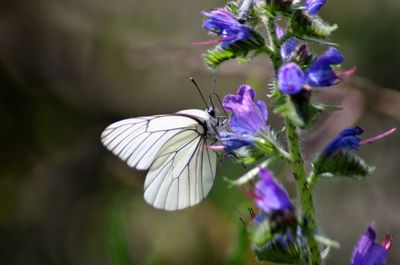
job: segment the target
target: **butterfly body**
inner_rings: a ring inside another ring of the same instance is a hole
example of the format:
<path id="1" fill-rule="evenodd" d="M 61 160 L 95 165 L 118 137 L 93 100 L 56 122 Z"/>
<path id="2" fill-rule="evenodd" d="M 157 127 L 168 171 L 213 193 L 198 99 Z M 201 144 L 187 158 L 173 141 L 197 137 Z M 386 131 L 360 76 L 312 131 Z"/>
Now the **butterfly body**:
<path id="1" fill-rule="evenodd" d="M 197 204 L 205 198 L 211 189 L 215 177 L 216 163 L 216 153 L 206 147 L 217 140 L 220 123 L 214 108 L 210 108 L 205 111 L 196 109 L 183 110 L 174 114 L 147 116 L 128 119 L 113 123 L 104 130 L 101 137 L 103 144 L 112 152 L 127 163 L 131 167 L 141 170 L 149 170 L 144 185 L 144 197 L 147 202 L 156 208 L 167 210 L 180 210 Z"/>

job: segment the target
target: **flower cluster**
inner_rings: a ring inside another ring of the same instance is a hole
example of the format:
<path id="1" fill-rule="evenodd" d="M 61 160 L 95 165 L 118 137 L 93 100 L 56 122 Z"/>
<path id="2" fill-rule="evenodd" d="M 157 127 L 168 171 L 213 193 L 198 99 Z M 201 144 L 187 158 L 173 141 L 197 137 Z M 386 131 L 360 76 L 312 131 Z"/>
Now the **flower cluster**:
<path id="1" fill-rule="evenodd" d="M 339 69 L 345 58 L 339 50 L 330 43 L 328 38 L 337 27 L 326 23 L 318 15 L 319 10 L 326 4 L 327 0 L 306 0 L 302 2 L 290 0 L 248 0 L 238 1 L 232 0 L 224 7 L 202 12 L 205 17 L 203 28 L 218 38 L 201 44 L 218 44 L 213 48 L 208 50 L 203 57 L 206 64 L 214 69 L 225 61 L 235 58 L 248 62 L 258 55 L 265 55 L 270 58 L 277 77 L 271 82 L 272 92 L 270 96 L 273 105 L 268 108 L 284 120 L 284 127 L 275 131 L 267 123 L 269 113 L 265 102 L 256 98 L 255 90 L 246 84 L 241 85 L 235 94 L 229 94 L 224 97 L 221 103 L 225 111 L 230 113 L 227 127 L 218 131 L 218 143 L 208 148 L 215 150 L 223 150 L 226 156 L 232 155 L 245 165 L 257 165 L 237 180 L 230 182 L 241 187 L 252 199 L 258 211 L 257 215 L 252 215 L 252 220 L 248 230 L 254 251 L 258 259 L 272 262 L 292 264 L 323 264 L 321 246 L 331 247 L 333 240 L 328 239 L 322 240 L 313 204 L 312 190 L 317 181 L 326 178 L 346 177 L 356 179 L 364 178 L 372 173 L 373 168 L 358 156 L 356 151 L 361 145 L 374 142 L 394 132 L 395 128 L 364 141 L 361 137 L 363 130 L 359 127 L 354 127 L 343 130 L 323 148 L 308 167 L 303 158 L 299 134 L 302 129 L 309 128 L 320 112 L 339 108 L 313 102 L 313 90 L 321 88 L 332 87 L 354 72 L 354 67 L 345 71 Z M 351 265 L 385 265 L 392 238 L 388 234 L 381 244 L 375 243 L 375 232 L 370 226 L 358 242 L 351 259 Z M 290 167 L 297 190 L 299 205 L 295 206 L 284 187 L 277 181 L 272 172 L 267 167 L 276 160 L 282 160 Z M 322 54 L 316 53 L 310 42 L 328 46 Z M 286 139 L 281 143 L 282 138 L 286 132 Z M 258 176 L 258 180 L 254 184 L 253 179 Z M 258 30 L 264 25 L 265 31 Z"/>
<path id="2" fill-rule="evenodd" d="M 286 190 L 275 178 L 272 172 L 264 168 L 259 168 L 259 179 L 255 185 L 253 192 L 245 190 L 246 193 L 253 199 L 256 206 L 259 210 L 259 213 L 253 217 L 253 222 L 250 228 L 256 235 L 259 231 L 267 230 L 269 235 L 265 237 L 261 240 L 255 237 L 253 243 L 253 247 L 258 259 L 272 262 L 285 263 L 295 263 L 300 260 L 301 250 L 305 244 L 305 238 L 299 225 L 296 215 L 296 210 L 294 205 L 290 199 Z M 279 248 L 280 255 L 275 254 Z"/>
<path id="3" fill-rule="evenodd" d="M 332 68 L 333 65 L 337 65 L 342 63 L 344 59 L 340 52 L 336 48 L 330 47 L 329 49 L 311 64 L 304 72 L 297 64 L 292 62 L 282 66 L 279 70 L 278 77 L 278 85 L 282 93 L 291 95 L 296 94 L 306 87 L 328 87 L 336 84 L 346 76 L 351 74 L 355 71 L 352 69 L 343 73 L 337 73 Z"/>

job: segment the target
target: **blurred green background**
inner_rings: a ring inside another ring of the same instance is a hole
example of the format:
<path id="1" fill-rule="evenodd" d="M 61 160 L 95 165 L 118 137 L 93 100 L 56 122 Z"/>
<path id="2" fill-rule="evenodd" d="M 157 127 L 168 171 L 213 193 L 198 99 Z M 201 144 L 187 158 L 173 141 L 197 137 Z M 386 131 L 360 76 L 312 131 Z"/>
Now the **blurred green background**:
<path id="1" fill-rule="evenodd" d="M 244 170 L 227 159 L 218 172 L 216 183 L 209 196 L 202 204 L 184 211 L 169 213 L 153 209 L 144 202 L 142 195 L 145 172 L 132 170 L 102 147 L 99 139 L 101 132 L 108 124 L 123 118 L 149 114 L 168 113 L 187 108 L 203 108 L 202 101 L 187 78 L 194 76 L 204 91 L 209 91 L 213 76 L 217 77 L 218 94 L 233 93 L 240 84 L 247 82 L 256 88 L 260 98 L 265 98 L 267 82 L 272 75 L 264 57 L 248 64 L 227 63 L 215 72 L 207 71 L 199 56 L 208 47 L 194 46 L 190 42 L 208 40 L 207 34 L 201 28 L 201 10 L 224 5 L 224 1 L 90 0 L 2 0 L 0 4 L 0 111 L 2 151 L 0 155 L 0 264 L 37 265 L 140 264 L 256 264 L 250 252 L 243 253 L 243 263 L 235 255 L 245 242 L 237 241 L 242 228 L 236 208 L 245 215 L 251 202 L 238 190 L 227 187 L 222 177 L 237 178 Z M 395 126 L 400 128 L 400 81 L 398 72 L 400 68 L 400 0 L 338 1 L 328 1 L 320 15 L 341 27 L 332 37 L 346 57 L 346 67 L 357 66 L 358 74 L 339 86 L 322 91 L 317 95 L 323 102 L 343 104 L 344 110 L 329 117 L 324 115 L 318 124 L 303 136 L 307 161 L 341 129 L 357 124 L 366 129 L 365 138 Z M 380 240 L 388 230 L 395 236 L 388 264 L 399 264 L 400 213 L 399 138 L 397 134 L 380 142 L 361 148 L 360 153 L 370 164 L 377 166 L 376 173 L 366 181 L 356 182 L 349 180 L 325 181 L 318 185 L 315 198 L 318 216 L 325 233 L 341 243 L 341 248 L 332 252 L 327 264 L 348 264 L 354 244 L 367 225 L 374 221 Z M 291 193 L 294 194 L 290 172 L 284 168 L 279 174 Z M 282 124 L 271 114 L 270 123 L 277 128 Z"/>

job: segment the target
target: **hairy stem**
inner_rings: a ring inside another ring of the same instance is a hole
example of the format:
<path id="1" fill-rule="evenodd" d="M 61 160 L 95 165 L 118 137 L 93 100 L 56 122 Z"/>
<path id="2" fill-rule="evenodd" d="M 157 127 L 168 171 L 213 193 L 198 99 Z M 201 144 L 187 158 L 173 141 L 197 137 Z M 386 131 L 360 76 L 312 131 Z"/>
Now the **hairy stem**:
<path id="1" fill-rule="evenodd" d="M 317 241 L 315 239 L 313 231 L 317 230 L 317 226 L 315 218 L 315 212 L 313 204 L 312 192 L 309 186 L 305 169 L 300 145 L 300 141 L 296 130 L 296 126 L 291 122 L 289 118 L 285 118 L 285 123 L 286 127 L 289 150 L 291 158 L 290 162 L 295 180 L 298 194 L 302 210 L 307 223 L 308 229 L 312 232 L 306 234 L 308 244 L 308 248 L 311 262 L 312 265 L 321 265 L 321 258 L 319 249 Z"/>
<path id="2" fill-rule="evenodd" d="M 266 14 L 265 14 L 261 16 L 261 19 L 265 26 L 267 30 L 268 37 L 269 43 L 268 48 L 271 52 L 268 54 L 273 64 L 276 73 L 282 63 L 282 61 L 280 55 L 280 49 L 279 40 L 277 39 L 275 27 L 275 18 Z"/>
<path id="3" fill-rule="evenodd" d="M 287 134 L 288 145 L 289 149 L 289 161 L 295 178 L 298 195 L 301 206 L 306 222 L 307 231 L 305 233 L 307 240 L 308 256 L 306 260 L 309 260 L 311 265 L 321 265 L 322 263 L 318 244 L 313 233 L 317 230 L 317 226 L 315 218 L 315 212 L 313 204 L 312 191 L 308 181 L 301 150 L 299 137 L 298 137 L 296 125 L 291 121 L 289 117 L 284 117 Z M 286 39 L 280 40 L 277 38 L 275 28 L 275 18 L 267 14 L 263 14 L 262 19 L 268 33 L 269 45 L 266 49 L 268 50 L 268 54 L 273 64 L 276 75 L 283 62 L 280 53 L 280 48 Z M 285 35 L 287 39 L 291 38 L 290 33 Z"/>

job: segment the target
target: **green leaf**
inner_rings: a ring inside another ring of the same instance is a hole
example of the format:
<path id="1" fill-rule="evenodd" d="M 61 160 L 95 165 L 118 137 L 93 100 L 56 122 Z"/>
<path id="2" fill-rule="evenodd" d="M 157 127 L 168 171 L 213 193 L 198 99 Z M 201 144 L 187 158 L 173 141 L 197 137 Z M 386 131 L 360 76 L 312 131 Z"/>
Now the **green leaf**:
<path id="1" fill-rule="evenodd" d="M 374 167 L 367 165 L 365 161 L 361 158 L 351 151 L 343 151 L 339 153 L 328 157 L 318 156 L 314 163 L 313 162 L 315 174 L 323 178 L 344 177 L 356 179 L 362 179 L 369 175 L 374 171 Z"/>
<path id="2" fill-rule="evenodd" d="M 305 255 L 302 251 L 306 251 L 304 244 L 300 238 L 295 238 L 287 241 L 287 237 L 284 235 L 280 235 L 280 241 L 274 238 L 261 245 L 253 245 L 253 249 L 256 255 L 259 260 L 264 261 L 282 264 L 304 264 L 302 256 Z M 286 240 L 286 243 L 282 244 L 282 240 Z"/>
<path id="3" fill-rule="evenodd" d="M 296 35 L 300 37 L 308 37 L 320 39 L 325 39 L 329 37 L 333 31 L 337 30 L 337 24 L 331 25 L 326 23 L 319 17 L 314 15 L 310 15 L 305 9 L 300 9 L 295 12 L 291 18 L 290 23 L 290 27 L 292 32 Z"/>
<path id="4" fill-rule="evenodd" d="M 206 65 L 211 68 L 214 69 L 224 62 L 234 58 L 237 56 L 234 52 L 228 49 L 223 49 L 219 46 L 218 46 L 213 49 L 209 49 L 204 55 L 203 53 L 203 59 Z"/>

